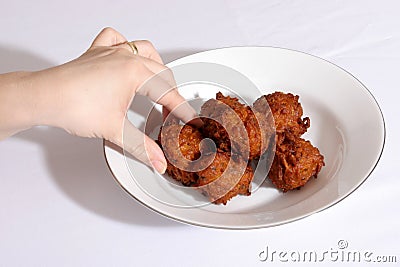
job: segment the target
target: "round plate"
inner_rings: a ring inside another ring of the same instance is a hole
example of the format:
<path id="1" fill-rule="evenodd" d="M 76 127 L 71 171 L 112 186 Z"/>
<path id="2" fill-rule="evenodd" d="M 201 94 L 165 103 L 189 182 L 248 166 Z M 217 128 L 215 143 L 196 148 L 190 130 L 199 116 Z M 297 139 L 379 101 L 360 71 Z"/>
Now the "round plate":
<path id="1" fill-rule="evenodd" d="M 302 218 L 331 206 L 355 191 L 369 176 L 378 162 L 384 146 L 385 130 L 383 115 L 375 99 L 365 86 L 352 75 L 339 67 L 323 59 L 300 52 L 286 49 L 269 47 L 232 47 L 202 52 L 179 59 L 169 64 L 169 68 L 183 64 L 202 62 L 222 64 L 242 73 L 256 85 L 262 93 L 267 94 L 277 91 L 288 92 L 301 96 L 299 100 L 303 107 L 304 115 L 310 117 L 311 126 L 303 138 L 310 140 L 314 146 L 318 147 L 325 158 L 325 165 L 316 179 L 311 179 L 302 189 L 283 193 L 274 188 L 268 179 L 249 197 L 240 196 L 233 199 L 226 205 L 208 205 L 196 207 L 181 207 L 163 203 L 146 193 L 132 176 L 125 157 L 120 150 L 105 142 L 104 151 L 110 169 L 119 185 L 133 197 L 149 208 L 175 220 L 191 224 L 209 227 L 233 229 L 244 229 L 268 227 L 293 221 Z M 146 167 L 137 162 L 132 162 L 134 175 L 154 180 L 163 179 Z M 135 113 L 130 117 L 136 125 L 143 125 L 144 118 L 140 118 L 140 112 L 129 111 Z M 235 88 L 236 92 L 246 94 L 246 88 Z M 168 190 L 160 185 L 159 191 Z"/>

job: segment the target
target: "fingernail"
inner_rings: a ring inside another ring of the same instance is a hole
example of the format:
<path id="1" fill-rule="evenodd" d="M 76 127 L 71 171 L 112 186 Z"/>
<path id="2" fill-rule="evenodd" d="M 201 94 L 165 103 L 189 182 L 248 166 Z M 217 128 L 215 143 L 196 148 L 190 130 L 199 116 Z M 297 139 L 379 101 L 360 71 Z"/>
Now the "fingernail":
<path id="1" fill-rule="evenodd" d="M 162 162 L 157 160 L 153 160 L 152 162 L 151 160 L 151 163 L 154 168 L 158 173 L 163 174 L 165 173 L 167 165 Z"/>

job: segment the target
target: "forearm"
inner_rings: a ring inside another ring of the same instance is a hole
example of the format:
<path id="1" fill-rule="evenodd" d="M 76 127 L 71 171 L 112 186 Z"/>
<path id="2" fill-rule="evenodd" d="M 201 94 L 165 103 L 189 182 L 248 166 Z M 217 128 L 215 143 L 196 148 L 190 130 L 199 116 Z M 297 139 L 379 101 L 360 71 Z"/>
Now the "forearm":
<path id="1" fill-rule="evenodd" d="M 18 132 L 29 128 L 35 125 L 35 120 L 37 108 L 36 105 L 34 88 L 33 88 L 31 80 L 32 73 L 28 72 L 13 72 L 13 73 L 0 74 L 0 139 L 3 139 Z"/>

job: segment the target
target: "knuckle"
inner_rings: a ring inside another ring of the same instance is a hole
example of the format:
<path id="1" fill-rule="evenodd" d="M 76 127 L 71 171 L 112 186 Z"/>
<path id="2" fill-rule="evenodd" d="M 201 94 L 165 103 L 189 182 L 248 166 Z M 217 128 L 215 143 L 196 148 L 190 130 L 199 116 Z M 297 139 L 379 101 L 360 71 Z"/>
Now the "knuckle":
<path id="1" fill-rule="evenodd" d="M 103 28 L 102 32 L 108 34 L 113 33 L 116 31 L 111 27 L 106 27 L 104 28 Z"/>
<path id="2" fill-rule="evenodd" d="M 136 73 L 139 75 L 144 75 L 146 70 L 144 63 L 139 60 L 135 58 L 129 58 L 126 62 L 127 66 L 126 66 L 129 71 L 132 72 Z"/>
<path id="3" fill-rule="evenodd" d="M 147 40 L 141 40 L 141 41 L 143 44 L 145 46 L 152 49 L 155 49 L 154 46 L 151 41 Z"/>
<path id="4" fill-rule="evenodd" d="M 142 62 L 138 59 L 130 57 L 127 57 L 123 62 L 120 67 L 121 67 L 121 73 L 123 73 L 124 77 L 129 80 L 129 83 L 134 84 L 139 84 L 145 80 L 145 78 L 149 76 L 148 71 L 144 63 Z"/>

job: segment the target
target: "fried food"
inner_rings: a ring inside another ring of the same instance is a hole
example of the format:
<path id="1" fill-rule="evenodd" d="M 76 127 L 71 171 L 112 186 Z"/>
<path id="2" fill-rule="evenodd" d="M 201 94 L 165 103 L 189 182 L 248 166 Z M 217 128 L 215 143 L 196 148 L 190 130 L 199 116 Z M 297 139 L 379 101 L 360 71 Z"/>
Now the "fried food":
<path id="1" fill-rule="evenodd" d="M 239 102 L 238 98 L 228 96 L 218 93 L 215 99 L 210 99 L 202 106 L 200 115 L 204 123 L 200 129 L 187 125 L 172 124 L 162 127 L 158 140 L 167 158 L 167 174 L 184 185 L 195 187 L 210 199 L 215 204 L 225 204 L 232 198 L 238 195 L 250 195 L 250 186 L 255 172 L 250 165 L 251 160 L 259 158 L 269 146 L 273 147 L 275 143 L 271 142 L 271 138 L 275 138 L 274 132 L 276 128 L 276 152 L 268 176 L 274 185 L 284 192 L 304 186 L 311 177 L 316 177 L 324 164 L 324 158 L 316 147 L 301 137 L 311 125 L 309 117 L 303 118 L 303 110 L 299 101 L 299 97 L 289 93 L 276 92 L 260 97 L 253 105 L 253 109 Z M 217 149 L 213 151 L 204 145 L 202 141 L 206 137 L 211 138 L 216 143 Z"/>
<path id="2" fill-rule="evenodd" d="M 324 164 L 324 157 L 320 154 L 319 150 L 308 141 L 301 138 L 301 135 L 305 133 L 310 125 L 310 119 L 307 117 L 302 120 L 303 110 L 299 100 L 299 96 L 288 93 L 276 92 L 271 94 L 260 97 L 253 105 L 254 109 L 261 113 L 266 113 L 271 110 L 274 120 L 276 131 L 276 150 L 273 162 L 269 171 L 268 176 L 275 186 L 285 192 L 294 189 L 304 186 L 311 177 L 316 177 Z"/>
<path id="3" fill-rule="evenodd" d="M 310 119 L 307 117 L 303 119 L 301 118 L 303 115 L 303 110 L 301 105 L 298 100 L 299 100 L 299 96 L 288 93 L 276 92 L 271 94 L 262 96 L 254 102 L 253 106 L 255 110 L 263 114 L 268 114 L 270 110 L 273 115 L 274 120 L 277 139 L 276 140 L 277 145 L 284 141 L 285 138 L 294 138 L 299 137 L 306 132 L 310 125 Z"/>
<path id="4" fill-rule="evenodd" d="M 268 145 L 269 137 L 273 131 L 272 128 L 267 126 L 272 124 L 268 122 L 266 116 L 259 112 L 253 112 L 250 107 L 240 103 L 237 98 L 226 96 L 219 92 L 216 96 L 216 99 L 209 99 L 201 108 L 200 114 L 204 123 L 202 130 L 203 135 L 214 140 L 220 149 L 227 152 L 231 152 L 242 156 L 246 160 L 251 160 L 260 157 L 265 151 Z"/>
<path id="5" fill-rule="evenodd" d="M 211 164 L 205 169 L 198 172 L 198 180 L 197 185 L 203 194 L 207 196 L 214 204 L 226 204 L 230 199 L 238 195 L 250 195 L 250 185 L 254 174 L 252 168 L 240 157 L 237 158 L 231 157 L 230 153 L 219 150 L 214 154 L 209 156 L 215 157 Z"/>
<path id="6" fill-rule="evenodd" d="M 253 170 L 242 158 L 238 157 L 234 159 L 230 153 L 219 150 L 213 153 L 207 148 L 201 147 L 201 141 L 203 138 L 199 130 L 189 125 L 181 126 L 183 125 L 172 125 L 164 126 L 160 132 L 158 142 L 163 144 L 162 148 L 167 158 L 167 174 L 184 185 L 196 187 L 215 204 L 225 204 L 233 197 L 237 195 L 250 195 L 250 185 L 253 178 Z M 204 157 L 200 158 L 202 152 Z M 179 140 L 177 144 L 176 140 Z"/>
<path id="7" fill-rule="evenodd" d="M 189 125 L 183 125 L 174 124 L 172 125 L 164 126 L 160 131 L 158 139 L 165 154 L 167 161 L 167 166 L 166 173 L 184 185 L 189 186 L 195 184 L 197 181 L 197 174 L 193 170 L 192 162 L 200 157 L 201 154 L 200 149 L 200 143 L 203 138 L 199 130 Z M 178 140 L 178 143 L 175 141 Z"/>
<path id="8" fill-rule="evenodd" d="M 276 149 L 276 153 L 268 176 L 275 186 L 285 192 L 294 189 L 304 186 L 311 177 L 317 177 L 317 176 L 324 164 L 324 158 L 319 152 L 318 148 L 314 147 L 310 142 L 298 137 L 291 139 L 285 139 Z"/>

